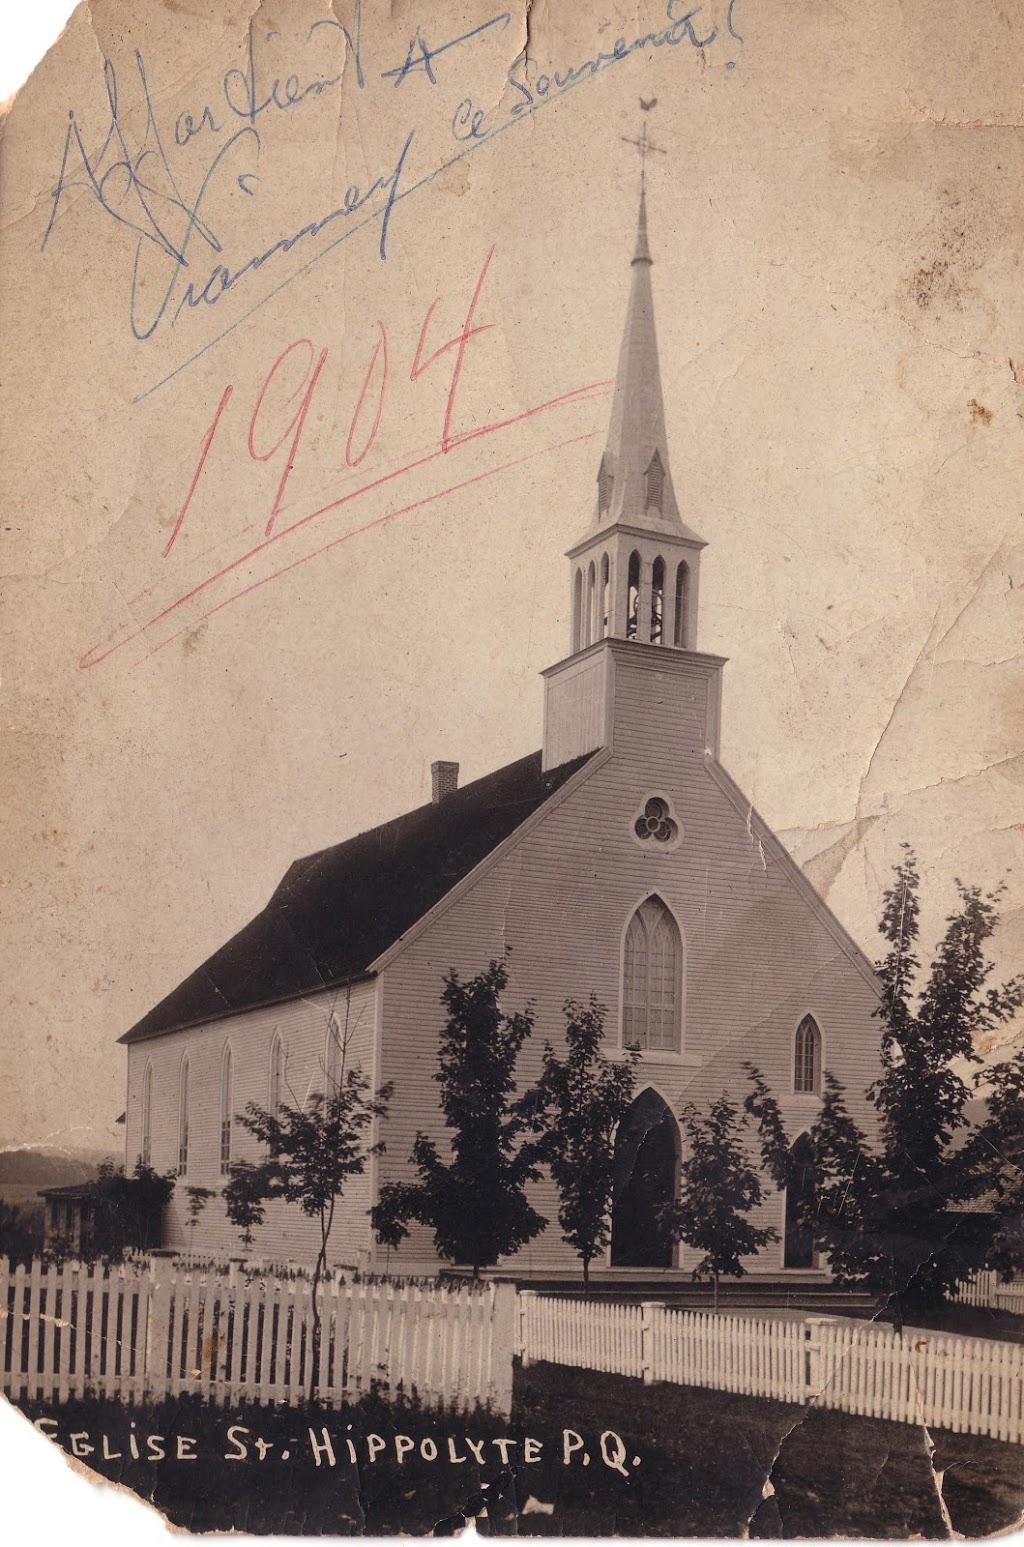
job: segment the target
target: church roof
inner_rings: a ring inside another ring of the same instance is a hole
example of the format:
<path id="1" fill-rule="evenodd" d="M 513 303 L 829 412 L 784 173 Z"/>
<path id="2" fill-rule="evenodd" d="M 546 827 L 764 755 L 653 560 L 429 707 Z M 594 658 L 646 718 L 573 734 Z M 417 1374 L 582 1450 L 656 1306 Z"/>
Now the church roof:
<path id="1" fill-rule="evenodd" d="M 428 804 L 352 838 L 292 863 L 264 910 L 119 1039 L 131 1044 L 169 1031 L 217 1020 L 260 1005 L 286 1001 L 368 973 L 373 962 L 523 823 L 588 760 L 587 755 L 543 774 L 539 751 L 454 791 L 438 804 Z"/>

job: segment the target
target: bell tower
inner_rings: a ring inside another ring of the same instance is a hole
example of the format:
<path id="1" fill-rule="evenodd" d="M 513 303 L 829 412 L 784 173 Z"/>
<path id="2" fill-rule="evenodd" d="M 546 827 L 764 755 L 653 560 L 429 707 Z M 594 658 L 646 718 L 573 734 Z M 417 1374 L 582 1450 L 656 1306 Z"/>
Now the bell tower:
<path id="1" fill-rule="evenodd" d="M 571 568 L 571 650 L 573 654 L 607 636 L 680 649 L 696 649 L 700 556 L 706 543 L 681 520 L 670 468 L 654 316 L 645 192 L 642 188 L 627 314 L 615 379 L 610 428 L 598 471 L 594 525 L 568 552 Z"/>
<path id="2" fill-rule="evenodd" d="M 642 169 L 639 210 L 626 319 L 618 358 L 608 436 L 598 469 L 594 520 L 585 535 L 568 550 L 571 594 L 570 656 L 546 672 L 544 767 L 549 768 L 611 742 L 615 717 L 615 663 L 623 645 L 637 652 L 618 676 L 636 682 L 642 656 L 649 656 L 645 669 L 663 676 L 707 679 L 707 709 L 703 730 L 708 749 L 717 755 L 720 658 L 701 655 L 697 649 L 700 562 L 705 543 L 681 518 L 670 467 L 652 294 L 652 260 L 648 236 L 645 176 Z M 646 125 L 638 145 L 643 158 L 657 148 L 647 141 Z"/>

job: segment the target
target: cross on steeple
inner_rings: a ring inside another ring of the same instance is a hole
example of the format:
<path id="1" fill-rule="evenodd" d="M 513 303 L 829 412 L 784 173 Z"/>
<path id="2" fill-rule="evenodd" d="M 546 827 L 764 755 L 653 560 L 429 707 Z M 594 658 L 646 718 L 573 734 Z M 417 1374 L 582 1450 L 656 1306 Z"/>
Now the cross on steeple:
<path id="1" fill-rule="evenodd" d="M 642 131 L 639 139 L 633 139 L 625 136 L 621 137 L 624 143 L 632 145 L 638 149 L 641 160 L 641 193 L 645 192 L 646 159 L 648 154 L 652 152 L 668 154 L 663 148 L 659 147 L 649 140 L 647 132 L 647 121 L 646 116 L 642 122 Z M 657 98 L 647 101 L 639 98 L 641 110 L 646 114 L 656 106 Z"/>

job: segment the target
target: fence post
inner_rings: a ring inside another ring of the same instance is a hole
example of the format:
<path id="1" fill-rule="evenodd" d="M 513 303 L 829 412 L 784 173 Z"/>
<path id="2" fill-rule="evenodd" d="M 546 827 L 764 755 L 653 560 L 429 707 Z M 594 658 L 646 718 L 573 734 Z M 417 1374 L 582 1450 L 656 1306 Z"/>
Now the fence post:
<path id="1" fill-rule="evenodd" d="M 516 1286 L 511 1282 L 496 1282 L 494 1286 L 491 1334 L 491 1391 L 479 1393 L 479 1401 L 491 1400 L 496 1411 L 506 1418 L 511 1415 L 513 1374 L 513 1361 L 517 1351 L 517 1343 L 521 1342 L 520 1311 Z"/>
<path id="2" fill-rule="evenodd" d="M 651 1384 L 654 1380 L 655 1359 L 654 1358 L 656 1331 L 660 1325 L 663 1308 L 658 1302 L 642 1302 L 641 1307 L 642 1316 L 641 1323 L 641 1371 L 644 1384 Z"/>
<path id="3" fill-rule="evenodd" d="M 825 1385 L 825 1374 L 822 1358 L 821 1327 L 835 1324 L 835 1317 L 825 1315 L 807 1317 L 804 1323 L 806 1335 L 806 1355 L 804 1363 L 805 1385 L 806 1383 L 805 1397 L 815 1397 L 821 1395 Z"/>
<path id="4" fill-rule="evenodd" d="M 532 1303 L 536 1301 L 537 1295 L 535 1291 L 527 1290 L 519 1290 L 517 1294 L 518 1306 L 518 1346 L 517 1350 L 521 1363 L 524 1368 L 533 1363 L 529 1350 L 527 1332 L 528 1313 Z"/>
<path id="5" fill-rule="evenodd" d="M 167 1356 L 172 1307 L 172 1292 L 169 1280 L 157 1278 L 156 1264 L 151 1258 L 144 1365 L 144 1390 L 148 1398 L 158 1400 L 168 1392 Z"/>

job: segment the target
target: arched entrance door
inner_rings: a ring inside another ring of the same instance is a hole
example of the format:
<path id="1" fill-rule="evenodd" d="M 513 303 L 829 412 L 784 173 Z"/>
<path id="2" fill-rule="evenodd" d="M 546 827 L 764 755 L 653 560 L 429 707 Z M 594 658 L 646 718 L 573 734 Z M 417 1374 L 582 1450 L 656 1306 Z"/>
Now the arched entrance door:
<path id="1" fill-rule="evenodd" d="M 615 1144 L 612 1218 L 611 1265 L 662 1268 L 673 1266 L 673 1244 L 660 1230 L 658 1216 L 661 1207 L 675 1199 L 679 1151 L 678 1128 L 668 1106 L 658 1094 L 648 1088 L 638 1096 L 619 1126 Z"/>
<path id="2" fill-rule="evenodd" d="M 789 1268 L 812 1268 L 815 1264 L 812 1232 L 800 1227 L 797 1222 L 797 1204 L 810 1200 L 813 1190 L 813 1179 L 810 1142 L 806 1134 L 801 1134 L 791 1147 L 792 1181 L 786 1193 L 784 1247 L 784 1267 Z"/>

